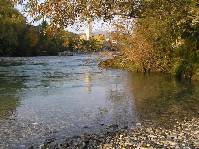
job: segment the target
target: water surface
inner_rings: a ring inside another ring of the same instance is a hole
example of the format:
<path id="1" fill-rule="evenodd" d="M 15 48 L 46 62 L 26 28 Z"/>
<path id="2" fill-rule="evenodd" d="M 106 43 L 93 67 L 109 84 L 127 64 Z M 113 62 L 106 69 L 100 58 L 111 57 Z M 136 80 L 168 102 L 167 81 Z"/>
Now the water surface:
<path id="1" fill-rule="evenodd" d="M 80 135 L 84 133 L 96 133 L 105 132 L 106 128 L 116 124 L 120 127 L 126 126 L 130 127 L 134 126 L 137 122 L 148 120 L 158 124 L 159 123 L 169 124 L 169 120 L 195 117 L 199 115 L 198 111 L 199 107 L 199 86 L 197 83 L 193 84 L 181 83 L 176 81 L 171 77 L 163 75 L 155 74 L 148 75 L 138 74 L 117 70 L 107 70 L 97 67 L 98 61 L 98 56 L 94 55 L 78 55 L 67 57 L 43 57 L 21 58 L 0 58 L 0 148 L 25 148 L 33 144 L 39 144 L 49 138 L 62 139 L 69 136 Z"/>

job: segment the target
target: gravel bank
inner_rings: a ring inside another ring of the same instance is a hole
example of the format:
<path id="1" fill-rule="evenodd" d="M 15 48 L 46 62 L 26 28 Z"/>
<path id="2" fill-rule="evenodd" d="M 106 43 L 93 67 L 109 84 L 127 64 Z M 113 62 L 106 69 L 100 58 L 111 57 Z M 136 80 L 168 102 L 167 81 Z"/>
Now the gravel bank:
<path id="1" fill-rule="evenodd" d="M 179 149 L 199 149 L 199 121 L 198 117 L 188 121 L 179 122 L 175 122 L 172 129 L 167 129 L 160 126 L 156 127 L 150 126 L 145 126 L 139 123 L 135 124 L 138 126 L 136 128 L 128 129 L 127 128 L 119 129 L 115 126 L 110 129 L 104 134 L 99 135 L 89 134 L 85 134 L 81 136 L 75 136 L 71 138 L 67 138 L 63 143 L 57 143 L 56 140 L 49 140 L 39 147 L 43 149 L 50 148 L 58 148 L 63 149 L 61 148 L 74 149 L 93 149 L 97 148 L 102 149 L 126 149 L 143 148 L 141 149 L 147 148 L 154 149 L 152 148 Z"/>

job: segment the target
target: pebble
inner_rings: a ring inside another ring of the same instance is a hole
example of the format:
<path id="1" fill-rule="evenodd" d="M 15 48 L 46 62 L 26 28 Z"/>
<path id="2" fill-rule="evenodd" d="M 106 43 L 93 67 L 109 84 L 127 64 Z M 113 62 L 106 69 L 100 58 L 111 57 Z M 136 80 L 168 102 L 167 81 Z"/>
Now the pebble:
<path id="1" fill-rule="evenodd" d="M 78 137 L 68 138 L 62 145 L 58 145 L 55 140 L 47 140 L 47 144 L 44 146 L 42 146 L 42 149 L 53 148 L 62 148 L 73 149 L 77 148 L 94 149 L 98 148 L 101 149 L 115 149 L 142 148 L 152 149 L 155 148 L 172 148 L 177 149 L 184 148 L 188 149 L 189 148 L 199 148 L 199 118 L 195 118 L 189 121 L 185 121 L 176 123 L 176 127 L 168 129 L 161 127 L 162 126 L 157 127 L 153 127 L 153 125 L 146 125 L 140 123 L 136 123 L 137 128 L 126 130 L 128 129 L 121 129 L 116 125 L 112 125 L 107 128 L 112 130 L 108 133 L 100 134 L 85 134 Z"/>
<path id="2" fill-rule="evenodd" d="M 136 126 L 139 127 L 141 126 L 141 123 L 136 123 Z"/>

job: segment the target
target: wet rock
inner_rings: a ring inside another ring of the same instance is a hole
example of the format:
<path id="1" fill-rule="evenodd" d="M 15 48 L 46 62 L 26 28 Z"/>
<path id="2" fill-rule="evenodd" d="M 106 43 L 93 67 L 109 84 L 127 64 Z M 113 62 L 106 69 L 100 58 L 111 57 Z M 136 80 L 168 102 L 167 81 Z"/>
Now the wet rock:
<path id="1" fill-rule="evenodd" d="M 32 145 L 27 148 L 29 149 L 34 149 L 34 146 Z"/>
<path id="2" fill-rule="evenodd" d="M 123 126 L 122 129 L 128 129 L 128 126 Z"/>
<path id="3" fill-rule="evenodd" d="M 117 129 L 119 126 L 116 124 L 111 124 L 113 125 L 109 125 L 109 128 Z"/>
<path id="4" fill-rule="evenodd" d="M 90 128 L 87 126 L 82 127 L 85 129 L 86 129 Z"/>
<path id="5" fill-rule="evenodd" d="M 55 139 L 54 138 L 50 138 L 48 139 L 43 143 L 45 144 L 49 144 L 55 141 Z"/>
<path id="6" fill-rule="evenodd" d="M 141 123 L 136 123 L 137 128 L 138 127 L 141 127 Z"/>

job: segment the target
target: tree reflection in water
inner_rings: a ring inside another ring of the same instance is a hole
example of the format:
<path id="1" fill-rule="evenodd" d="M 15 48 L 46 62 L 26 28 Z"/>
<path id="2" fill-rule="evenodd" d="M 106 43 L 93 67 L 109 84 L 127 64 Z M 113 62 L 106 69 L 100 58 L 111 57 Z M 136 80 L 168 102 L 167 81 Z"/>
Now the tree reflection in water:
<path id="1" fill-rule="evenodd" d="M 115 121 L 120 127 L 126 126 L 131 127 L 133 125 L 138 121 L 136 111 L 135 105 L 132 97 L 131 93 L 126 90 L 126 83 L 129 81 L 123 78 L 119 78 L 123 80 L 117 81 L 120 83 L 116 83 L 112 85 L 108 92 L 108 98 L 111 103 L 109 109 L 112 114 L 110 118 L 110 120 L 114 125 Z M 123 83 L 120 82 L 124 81 L 123 82 Z M 117 79 L 119 79 L 118 77 Z M 126 75 L 125 76 L 126 78 Z"/>
<path id="2" fill-rule="evenodd" d="M 22 87 L 22 85 L 23 81 L 21 80 L 15 79 L 13 80 L 9 78 L 0 78 L 0 119 L 4 119 L 15 114 L 17 106 L 19 106 L 20 102 L 19 95 L 18 97 L 17 93 Z"/>
<path id="3" fill-rule="evenodd" d="M 133 73 L 128 76 L 129 80 L 128 85 L 130 90 L 133 94 L 136 108 L 138 112 L 139 118 L 142 120 L 151 120 L 158 124 L 164 124 L 166 125 L 175 120 L 182 120 L 186 118 L 191 118 L 199 115 L 199 84 L 195 83 L 196 84 L 191 84 L 187 82 L 179 82 L 170 76 L 166 75 L 152 74 L 151 75 L 135 74 Z"/>

